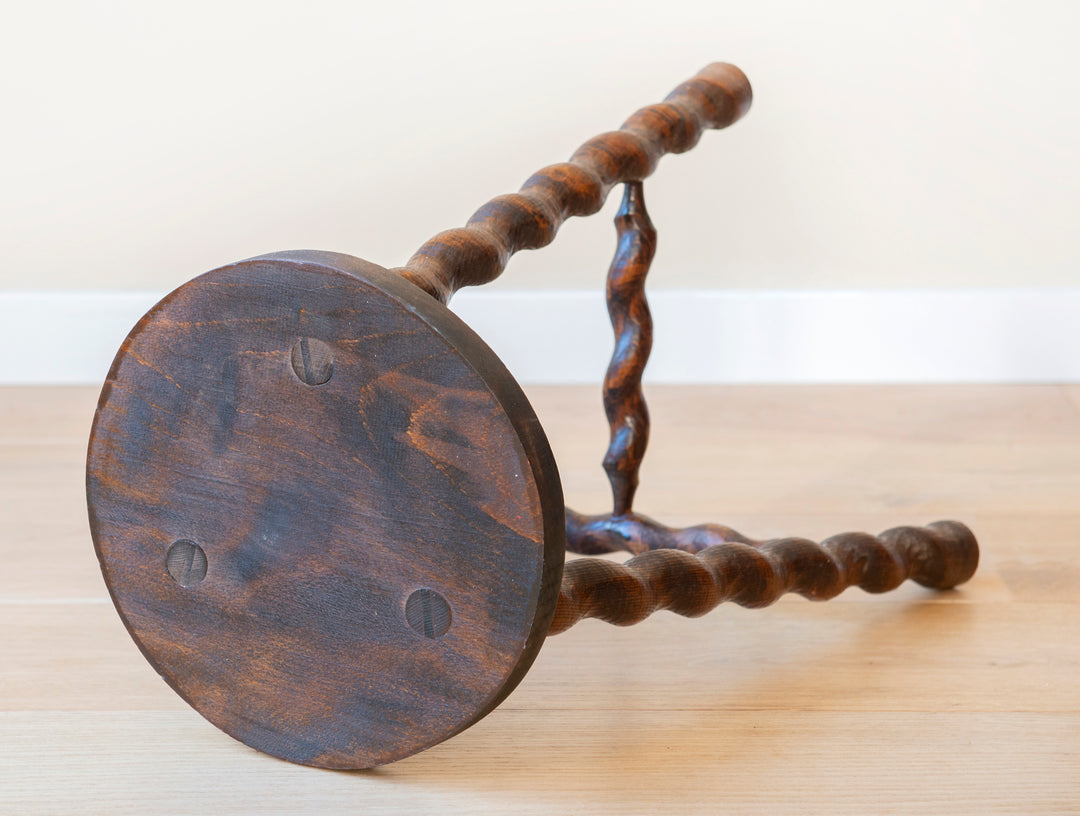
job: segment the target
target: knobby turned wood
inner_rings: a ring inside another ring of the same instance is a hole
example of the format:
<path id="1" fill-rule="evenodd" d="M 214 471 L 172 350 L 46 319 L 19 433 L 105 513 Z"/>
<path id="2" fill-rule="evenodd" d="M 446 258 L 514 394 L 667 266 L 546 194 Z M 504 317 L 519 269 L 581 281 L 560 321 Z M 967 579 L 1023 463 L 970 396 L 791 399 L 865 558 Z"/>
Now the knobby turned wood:
<path id="1" fill-rule="evenodd" d="M 608 529 L 623 529 L 638 542 L 640 529 L 663 537 L 655 549 L 641 553 L 623 564 L 588 557 L 567 563 L 550 635 L 562 632 L 584 617 L 598 618 L 617 625 L 631 625 L 664 608 L 689 618 L 703 615 L 725 600 L 750 608 L 767 606 L 792 591 L 812 600 L 828 600 L 853 585 L 872 593 L 890 591 L 909 578 L 934 589 L 949 589 L 971 578 L 978 564 L 978 548 L 975 538 L 965 525 L 951 521 L 936 522 L 925 528 L 901 527 L 890 529 L 876 537 L 863 533 L 840 534 L 817 544 L 806 539 L 788 538 L 762 542 L 749 541 L 733 531 L 730 538 L 716 539 L 714 530 L 704 535 L 713 542 L 694 554 L 670 547 L 681 531 L 667 530 L 643 517 L 614 520 Z M 568 522 L 572 530 L 581 522 L 580 518 Z"/>
<path id="2" fill-rule="evenodd" d="M 685 152 L 696 145 L 704 129 L 727 127 L 748 112 L 752 97 L 750 84 L 743 72 L 733 65 L 715 62 L 673 90 L 663 102 L 643 108 L 630 117 L 619 130 L 597 136 L 580 147 L 567 162 L 542 169 L 528 179 L 518 193 L 497 197 L 480 208 L 463 227 L 442 232 L 423 245 L 397 273 L 445 303 L 458 288 L 490 282 L 500 275 L 513 252 L 549 245 L 566 217 L 590 215 L 599 211 L 615 183 L 643 180 L 652 173 L 663 154 Z"/>
<path id="3" fill-rule="evenodd" d="M 155 670 L 206 719 L 252 747 L 294 762 L 332 768 L 365 768 L 408 756 L 455 734 L 490 712 L 521 681 L 545 638 L 588 616 L 628 625 L 663 607 L 692 617 L 725 600 L 760 607 L 789 591 L 824 600 L 852 585 L 883 592 L 910 578 L 931 587 L 947 588 L 970 578 L 979 558 L 974 536 L 958 522 L 833 537 L 819 544 L 797 538 L 757 543 L 719 524 L 672 530 L 632 510 L 650 425 L 640 382 L 653 334 L 643 285 L 657 245 L 640 184 L 664 153 L 689 150 L 705 128 L 725 127 L 747 112 L 750 84 L 736 67 L 715 63 L 610 134 L 589 141 L 566 162 L 538 172 L 517 193 L 487 203 L 464 227 L 433 237 L 398 271 L 336 253 L 301 251 L 261 256 L 208 272 L 172 292 L 141 319 L 120 348 L 102 390 L 87 454 L 87 494 L 92 534 L 104 577 L 123 622 Z M 590 517 L 564 507 L 557 468 L 541 426 L 520 388 L 493 352 L 444 305 L 457 288 L 493 280 L 515 251 L 546 245 L 567 217 L 595 212 L 616 182 L 627 182 L 607 296 L 617 343 L 602 393 L 612 435 L 603 464 L 612 486 L 614 512 Z M 586 554 L 625 550 L 637 554 L 623 565 L 584 557 L 563 567 L 566 550 Z"/>
<path id="4" fill-rule="evenodd" d="M 578 559 L 566 565 L 550 635 L 560 633 L 583 618 L 593 617 L 618 625 L 630 625 L 663 608 L 688 617 L 702 616 L 724 600 L 748 607 L 765 607 L 790 591 L 814 600 L 825 600 L 854 585 L 870 592 L 888 592 L 909 578 L 931 588 L 948 589 L 970 579 L 978 565 L 978 545 L 970 530 L 956 521 L 937 522 L 926 528 L 897 527 L 876 537 L 861 533 L 840 534 L 818 544 L 799 537 L 757 542 L 725 526 L 710 524 L 675 530 L 631 511 L 649 431 L 649 419 L 640 381 L 651 350 L 652 323 L 645 294 L 645 280 L 656 250 L 656 231 L 647 213 L 641 182 L 627 183 L 623 203 L 616 217 L 618 245 L 608 276 L 607 297 L 616 345 L 605 377 L 603 400 L 612 438 L 603 464 L 612 488 L 614 512 L 590 517 L 566 508 L 567 546 L 573 553 L 592 554 L 624 550 L 638 554 L 623 565 L 595 559 Z"/>
<path id="5" fill-rule="evenodd" d="M 623 202 L 615 219 L 618 239 L 616 254 L 609 271 L 606 290 L 609 313 L 615 336 L 615 349 L 604 380 L 603 403 L 610 427 L 610 443 L 603 462 L 613 493 L 614 515 L 621 516 L 630 512 L 639 480 L 638 473 L 648 442 L 649 418 L 642 388 L 642 374 L 652 345 L 652 321 L 644 290 L 645 280 L 655 254 L 657 235 L 645 208 L 642 182 L 627 183 Z"/>

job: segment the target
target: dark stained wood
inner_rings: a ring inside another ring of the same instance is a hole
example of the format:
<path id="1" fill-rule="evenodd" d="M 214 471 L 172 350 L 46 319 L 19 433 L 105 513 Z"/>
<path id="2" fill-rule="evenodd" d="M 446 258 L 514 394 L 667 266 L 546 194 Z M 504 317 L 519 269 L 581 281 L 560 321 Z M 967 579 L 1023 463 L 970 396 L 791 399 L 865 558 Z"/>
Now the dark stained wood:
<path id="1" fill-rule="evenodd" d="M 723 527 L 699 528 L 699 543 L 705 548 L 692 555 L 680 531 L 671 531 L 643 517 L 611 519 L 611 530 L 625 533 L 637 542 L 657 535 L 665 546 L 644 551 L 623 564 L 592 558 L 575 559 L 566 565 L 556 612 L 549 634 L 560 633 L 585 617 L 598 618 L 617 625 L 631 625 L 662 608 L 691 618 L 703 615 L 725 600 L 747 607 L 764 607 L 791 591 L 813 600 L 828 600 L 852 585 L 873 593 L 893 590 L 908 578 L 933 589 L 949 589 L 972 578 L 980 559 L 976 539 L 965 525 L 951 521 L 936 522 L 924 528 L 900 527 L 888 530 L 876 537 L 863 533 L 844 533 L 817 544 L 806 539 L 786 538 L 763 542 L 751 541 L 735 533 L 732 540 L 717 542 L 712 537 Z M 687 549 L 672 549 L 672 542 L 682 539 Z"/>
<path id="2" fill-rule="evenodd" d="M 790 538 L 759 542 L 723 525 L 705 524 L 682 529 L 670 528 L 631 510 L 648 436 L 649 419 L 640 381 L 651 351 L 652 327 L 644 285 L 656 248 L 656 231 L 646 212 L 641 182 L 627 183 L 623 202 L 615 220 L 619 244 L 608 274 L 607 301 L 615 338 L 614 352 L 605 377 L 603 399 L 612 437 L 603 464 L 612 487 L 614 508 L 612 513 L 588 516 L 566 508 L 567 546 L 572 553 L 595 554 L 624 550 L 638 554 L 623 565 L 595 559 L 578 559 L 567 565 L 550 634 L 557 634 L 587 616 L 619 625 L 632 625 L 660 608 L 691 617 L 702 615 L 726 599 L 750 607 L 766 606 L 790 591 L 815 600 L 826 600 L 855 584 L 870 592 L 890 591 L 909 578 L 931 588 L 948 589 L 971 578 L 977 568 L 979 552 L 975 537 L 964 525 L 954 521 L 937 522 L 925 528 L 903 527 L 886 531 L 876 538 L 863 533 L 844 533 L 817 544 L 806 539 Z"/>
<path id="3" fill-rule="evenodd" d="M 606 292 L 609 314 L 615 336 L 615 348 L 604 380 L 603 403 L 610 427 L 610 443 L 603 462 L 613 493 L 614 515 L 619 516 L 630 512 L 639 480 L 638 472 L 648 443 L 649 419 L 641 383 L 642 374 L 651 350 L 652 338 L 652 321 L 644 289 L 646 277 L 655 253 L 657 236 L 645 206 L 641 181 L 626 184 L 624 198 L 615 220 L 618 239 L 617 249 L 608 274 Z"/>
<path id="4" fill-rule="evenodd" d="M 119 351 L 101 393 L 86 462 L 90 523 L 102 571 L 122 620 L 150 663 L 179 694 L 215 725 L 253 747 L 290 761 L 331 768 L 364 768 L 402 758 L 446 739 L 484 716 L 520 682 L 545 638 L 588 616 L 626 626 L 664 607 L 687 617 L 703 614 L 723 601 L 762 607 L 788 591 L 823 600 L 854 584 L 877 593 L 910 579 L 944 590 L 970 578 L 979 560 L 971 531 L 957 522 L 834 537 L 819 544 L 795 537 L 759 543 L 719 524 L 672 530 L 631 509 L 650 427 L 640 379 L 651 348 L 652 326 L 643 286 L 657 244 L 640 185 L 664 154 L 693 148 L 704 129 L 728 126 L 749 109 L 751 86 L 738 68 L 718 62 L 626 121 L 621 130 L 590 139 L 568 162 L 540 170 L 516 193 L 485 204 L 463 228 L 442 233 L 422 246 L 404 268 L 390 271 L 350 256 L 309 251 L 261 256 L 207 273 L 171 293 L 137 324 Z M 616 222 L 619 242 L 607 284 L 616 347 L 603 387 L 612 440 L 603 464 L 612 486 L 614 512 L 590 517 L 563 508 L 560 481 L 546 438 L 524 394 L 493 352 L 443 305 L 456 289 L 497 278 L 514 252 L 549 244 L 565 218 L 596 212 L 618 182 L 629 182 Z M 591 558 L 562 563 L 566 549 L 583 554 L 627 550 L 638 554 L 623 565 Z"/>
<path id="5" fill-rule="evenodd" d="M 694 147 L 705 129 L 728 127 L 748 112 L 752 98 L 751 84 L 741 70 L 727 63 L 713 63 L 673 90 L 662 103 L 644 107 L 629 118 L 619 130 L 603 134 L 583 144 L 567 162 L 546 167 L 530 177 L 516 194 L 500 196 L 485 204 L 470 218 L 465 227 L 442 232 L 421 246 L 404 267 L 394 271 L 445 303 L 458 288 L 491 282 L 501 274 L 511 255 L 520 250 L 541 248 L 551 243 L 559 227 L 568 217 L 589 215 L 599 211 L 612 187 L 620 182 L 639 181 L 652 174 L 663 154 L 684 152 Z"/>
<path id="6" fill-rule="evenodd" d="M 118 354 L 102 392 L 89 448 L 87 478 L 92 531 L 106 582 L 131 635 L 163 678 L 215 725 L 259 750 L 296 762 L 334 768 L 366 767 L 397 759 L 441 741 L 484 715 L 518 683 L 543 641 L 553 611 L 565 549 L 561 486 L 545 437 L 523 394 L 492 352 L 445 308 L 397 277 L 361 260 L 324 253 L 298 253 L 252 259 L 208 273 L 170 294 L 135 327 Z"/>

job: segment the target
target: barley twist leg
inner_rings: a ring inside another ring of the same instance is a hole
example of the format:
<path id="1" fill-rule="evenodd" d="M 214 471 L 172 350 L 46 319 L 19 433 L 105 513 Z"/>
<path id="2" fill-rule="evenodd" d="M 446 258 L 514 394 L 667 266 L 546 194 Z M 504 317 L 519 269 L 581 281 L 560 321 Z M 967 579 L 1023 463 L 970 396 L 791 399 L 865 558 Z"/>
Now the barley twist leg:
<path id="1" fill-rule="evenodd" d="M 874 593 L 890 591 L 909 579 L 929 588 L 949 589 L 968 580 L 977 568 L 979 553 L 976 539 L 964 524 L 944 520 L 922 528 L 897 526 L 875 537 L 864 533 L 843 533 L 817 544 L 805 539 L 787 538 L 761 542 L 715 544 L 695 554 L 672 549 L 649 550 L 621 564 L 588 557 L 567 562 L 550 635 L 558 634 L 584 618 L 598 618 L 620 626 L 635 624 L 661 608 L 689 617 L 701 616 L 727 600 L 745 607 L 763 607 L 792 592 L 814 600 L 828 600 L 852 585 Z"/>
<path id="2" fill-rule="evenodd" d="M 701 616 L 725 600 L 749 607 L 764 607 L 790 591 L 815 600 L 825 600 L 854 585 L 871 592 L 888 592 L 909 578 L 930 588 L 949 589 L 969 579 L 977 567 L 979 551 L 976 539 L 965 525 L 952 521 L 936 522 L 924 528 L 896 527 L 876 537 L 862 533 L 844 533 L 817 544 L 806 539 L 788 538 L 759 542 L 723 525 L 704 524 L 682 529 L 670 528 L 631 510 L 649 432 L 649 420 L 640 381 L 651 349 L 652 325 L 644 290 L 645 279 L 655 252 L 656 233 L 645 208 L 641 182 L 627 184 L 623 205 L 616 218 L 619 245 L 608 275 L 607 300 L 617 342 L 604 382 L 604 405 L 612 435 L 604 464 L 613 491 L 613 513 L 588 516 L 566 508 L 567 547 L 572 553 L 595 554 L 624 550 L 637 554 L 624 564 L 589 558 L 567 562 L 550 635 L 559 633 L 585 617 L 596 617 L 618 625 L 632 625 L 660 608 L 690 617 Z"/>

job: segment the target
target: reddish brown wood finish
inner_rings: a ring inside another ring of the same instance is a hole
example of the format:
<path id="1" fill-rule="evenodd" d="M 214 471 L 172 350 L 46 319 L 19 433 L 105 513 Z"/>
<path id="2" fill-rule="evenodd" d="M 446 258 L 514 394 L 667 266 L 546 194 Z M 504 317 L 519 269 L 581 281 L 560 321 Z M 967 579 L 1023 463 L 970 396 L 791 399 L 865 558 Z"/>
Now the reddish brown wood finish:
<path id="1" fill-rule="evenodd" d="M 624 199 L 615 219 L 618 241 L 616 253 L 609 271 L 606 290 L 609 313 L 615 337 L 615 349 L 604 380 L 603 402 L 610 429 L 610 442 L 603 464 L 612 488 L 615 516 L 629 513 L 639 481 L 638 472 L 648 443 L 649 419 L 640 379 L 652 345 L 652 321 L 644 290 L 645 282 L 656 248 L 656 232 L 646 210 L 641 181 L 625 185 Z"/>
<path id="2" fill-rule="evenodd" d="M 560 633 L 583 618 L 598 618 L 617 625 L 631 625 L 662 608 L 691 618 L 703 615 L 725 600 L 747 607 L 764 607 L 791 591 L 813 600 L 828 600 L 853 585 L 872 593 L 890 591 L 909 578 L 934 589 L 949 589 L 970 579 L 977 567 L 979 553 L 976 540 L 966 526 L 952 521 L 937 522 L 925 528 L 901 527 L 888 530 L 876 537 L 862 533 L 844 533 L 817 544 L 806 539 L 788 538 L 762 542 L 750 541 L 736 533 L 727 541 L 707 545 L 695 555 L 671 547 L 681 531 L 670 531 L 642 517 L 610 519 L 610 530 L 624 532 L 636 543 L 657 535 L 659 549 L 646 550 L 622 565 L 590 557 L 567 562 L 558 604 L 549 635 Z M 702 544 L 722 528 L 714 528 Z"/>
<path id="3" fill-rule="evenodd" d="M 753 540 L 727 526 L 708 523 L 685 528 L 671 528 L 645 516 L 632 512 L 621 514 L 611 513 L 588 515 L 566 508 L 567 551 L 587 555 L 595 555 L 620 551 L 638 554 L 657 549 L 675 549 L 694 554 L 706 548 L 732 542 L 754 544 Z"/>
<path id="4" fill-rule="evenodd" d="M 91 526 L 106 582 L 129 632 L 163 678 L 214 724 L 255 748 L 295 762 L 337 768 L 367 767 L 397 759 L 439 742 L 483 716 L 519 682 L 543 641 L 554 607 L 565 547 L 561 484 L 543 433 L 523 394 L 492 352 L 443 306 L 374 264 L 330 253 L 295 253 L 252 259 L 205 274 L 166 297 L 136 326 L 119 352 L 103 389 L 89 447 L 87 481 Z"/>
<path id="5" fill-rule="evenodd" d="M 819 544 L 794 537 L 759 543 L 725 526 L 709 524 L 674 530 L 631 510 L 648 436 L 649 420 L 640 381 L 651 350 L 652 323 L 643 286 L 656 249 L 656 231 L 646 212 L 641 182 L 627 183 L 624 200 L 615 220 L 619 244 L 608 275 L 607 298 L 616 344 L 605 378 L 603 399 L 612 438 L 603 465 L 612 485 L 614 509 L 610 514 L 587 516 L 566 508 L 568 550 L 587 555 L 623 550 L 639 554 L 624 565 L 593 559 L 574 560 L 567 565 L 550 635 L 561 632 L 587 616 L 622 625 L 634 624 L 660 608 L 691 617 L 702 615 L 726 599 L 750 607 L 765 606 L 791 591 L 814 600 L 826 600 L 855 584 L 870 592 L 890 591 L 909 578 L 931 588 L 948 589 L 968 580 L 977 568 L 979 552 L 975 537 L 957 521 L 937 522 L 926 528 L 902 527 L 886 531 L 876 538 L 862 533 L 843 533 Z"/>
<path id="6" fill-rule="evenodd" d="M 663 154 L 684 152 L 695 146 L 706 128 L 723 128 L 735 122 L 749 110 L 753 93 L 747 78 L 735 65 L 714 62 L 672 91 L 663 102 L 638 110 L 619 129 L 596 137 L 582 145 L 567 162 L 544 168 L 528 179 L 516 194 L 501 196 L 482 206 L 463 227 L 442 232 L 423 245 L 402 268 L 394 271 L 445 303 L 461 287 L 487 283 L 500 276 L 513 252 L 547 246 L 567 217 L 589 215 L 599 211 L 612 187 L 621 182 L 640 181 L 652 173 Z"/>
<path id="7" fill-rule="evenodd" d="M 673 531 L 631 510 L 649 429 L 641 382 L 653 331 L 643 286 L 657 242 L 640 185 L 663 154 L 692 148 L 705 127 L 725 127 L 747 111 L 751 86 L 736 67 L 715 63 L 675 90 L 664 103 L 639 110 L 620 130 L 589 141 L 567 163 L 540 170 L 518 193 L 489 202 L 461 229 L 439 234 L 396 273 L 348 256 L 310 251 L 262 256 L 209 272 L 171 293 L 136 325 L 118 353 L 101 394 L 88 451 L 87 488 L 92 534 L 108 588 L 130 634 L 162 677 L 211 722 L 255 748 L 295 762 L 333 768 L 365 768 L 409 755 L 447 738 L 484 716 L 518 684 L 545 638 L 588 616 L 626 625 L 663 607 L 684 615 L 700 615 L 724 600 L 761 607 L 788 591 L 823 600 L 852 585 L 883 592 L 908 578 L 943 589 L 968 579 L 977 565 L 978 548 L 968 529 L 954 522 L 835 537 L 819 545 L 797 538 L 758 543 L 716 524 Z M 559 476 L 542 430 L 521 390 L 492 351 L 443 305 L 455 289 L 495 279 L 513 252 L 548 244 L 565 218 L 598 211 L 613 184 L 630 181 L 616 221 L 620 243 L 608 277 L 609 309 L 617 342 L 603 393 L 612 436 L 604 465 L 612 485 L 615 513 L 588 517 L 563 508 Z M 624 565 L 579 558 L 562 571 L 565 549 L 589 554 L 624 549 L 640 554 Z"/>

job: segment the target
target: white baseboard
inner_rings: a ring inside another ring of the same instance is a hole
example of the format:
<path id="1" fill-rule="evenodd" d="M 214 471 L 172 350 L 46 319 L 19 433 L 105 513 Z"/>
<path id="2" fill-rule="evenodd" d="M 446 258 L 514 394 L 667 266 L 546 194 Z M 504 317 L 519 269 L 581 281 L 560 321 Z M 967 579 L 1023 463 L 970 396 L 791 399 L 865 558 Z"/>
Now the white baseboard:
<path id="1" fill-rule="evenodd" d="M 652 383 L 757 383 L 1080 382 L 1080 289 L 1037 289 L 801 291 L 729 290 L 657 290 L 649 295 L 655 322 L 655 342 L 646 377 Z M 0 340 L 7 351 L 0 363 L 0 384 L 94 384 L 102 382 L 115 352 L 133 323 L 161 296 L 158 292 L 0 292 Z M 519 380 L 529 383 L 596 383 L 602 378 L 613 345 L 602 291 L 503 291 L 463 290 L 454 299 L 452 308 L 492 346 Z"/>

